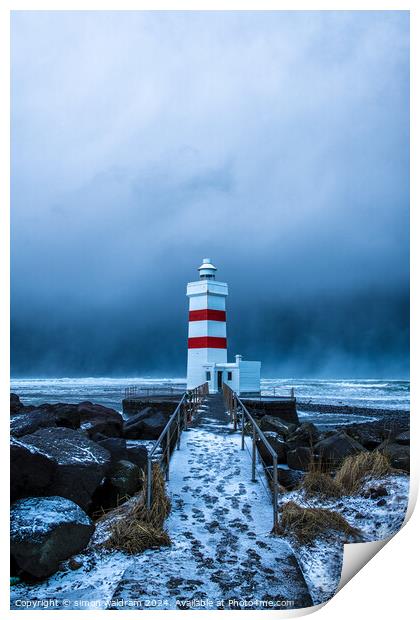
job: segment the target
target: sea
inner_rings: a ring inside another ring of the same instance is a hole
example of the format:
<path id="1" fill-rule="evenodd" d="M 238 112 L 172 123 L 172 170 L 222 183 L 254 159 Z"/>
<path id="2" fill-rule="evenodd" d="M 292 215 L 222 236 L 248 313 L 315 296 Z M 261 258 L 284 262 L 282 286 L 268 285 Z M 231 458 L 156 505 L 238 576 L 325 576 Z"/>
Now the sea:
<path id="1" fill-rule="evenodd" d="M 298 407 L 304 403 L 338 405 L 347 405 L 372 409 L 382 409 L 394 412 L 409 410 L 410 381 L 366 379 L 359 380 L 261 379 L 262 394 L 281 396 L 289 395 L 293 387 L 297 401 L 300 421 L 312 421 L 321 428 L 326 428 L 341 424 L 372 421 L 372 416 L 327 413 L 319 411 L 303 411 Z M 24 404 L 38 405 L 46 402 L 51 403 L 58 402 L 77 403 L 86 400 L 104 405 L 120 411 L 126 388 L 135 386 L 142 389 L 155 389 L 170 390 L 182 394 L 186 387 L 185 378 L 126 378 L 88 377 L 86 378 L 23 378 L 11 380 L 11 391 L 18 394 Z"/>

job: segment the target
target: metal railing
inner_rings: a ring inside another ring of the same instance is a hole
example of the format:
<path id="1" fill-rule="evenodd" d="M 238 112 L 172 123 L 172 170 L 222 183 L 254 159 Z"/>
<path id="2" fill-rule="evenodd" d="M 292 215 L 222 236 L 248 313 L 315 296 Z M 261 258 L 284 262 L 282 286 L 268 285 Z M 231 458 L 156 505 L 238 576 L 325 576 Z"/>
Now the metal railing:
<path id="1" fill-rule="evenodd" d="M 252 465 L 252 481 L 256 483 L 257 447 L 257 437 L 263 443 L 269 454 L 272 460 L 272 475 L 265 465 L 264 468 L 266 474 L 271 484 L 273 508 L 273 533 L 279 533 L 278 508 L 278 495 L 279 491 L 278 476 L 278 459 L 277 454 L 240 398 L 229 386 L 223 383 L 223 393 L 225 404 L 230 415 L 231 422 L 234 426 L 234 430 L 237 430 L 239 425 L 241 430 L 241 449 L 245 450 L 245 419 L 249 422 L 251 427 L 252 447 L 251 457 Z"/>
<path id="2" fill-rule="evenodd" d="M 169 467 L 171 455 L 175 447 L 180 449 L 181 435 L 183 430 L 187 428 L 188 424 L 192 419 L 193 415 L 208 393 L 208 382 L 184 393 L 175 410 L 171 416 L 159 437 L 148 454 L 147 469 L 147 509 L 151 508 L 153 490 L 152 486 L 152 474 L 153 462 L 158 463 L 165 475 L 165 479 L 169 481 Z"/>
<path id="3" fill-rule="evenodd" d="M 179 384 L 180 385 L 156 386 L 151 386 L 147 387 L 134 385 L 135 386 L 129 386 L 124 388 L 124 397 L 125 399 L 148 396 L 170 396 L 181 395 L 185 390 L 185 385 Z"/>
<path id="4" fill-rule="evenodd" d="M 293 387 L 290 388 L 290 395 L 285 394 L 285 389 L 281 387 L 273 387 L 271 388 L 262 389 L 259 397 L 253 398 L 254 399 L 262 398 L 267 397 L 273 397 L 277 399 L 283 399 L 287 400 L 291 399 L 291 400 L 295 399 L 295 388 Z"/>

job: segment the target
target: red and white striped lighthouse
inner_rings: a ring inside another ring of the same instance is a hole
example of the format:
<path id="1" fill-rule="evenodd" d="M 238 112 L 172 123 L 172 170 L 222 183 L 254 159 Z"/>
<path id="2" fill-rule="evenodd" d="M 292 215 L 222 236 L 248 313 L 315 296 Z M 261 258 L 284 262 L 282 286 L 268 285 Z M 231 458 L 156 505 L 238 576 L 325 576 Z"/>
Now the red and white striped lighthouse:
<path id="1" fill-rule="evenodd" d="M 200 279 L 187 284 L 187 295 L 189 299 L 188 355 L 187 378 L 187 389 L 191 389 L 207 382 L 209 387 L 209 392 L 214 393 L 222 390 L 223 384 L 227 385 L 239 394 L 260 394 L 260 380 L 261 362 L 244 360 L 241 355 L 235 355 L 235 362 L 227 363 L 226 308 L 226 298 L 228 294 L 228 288 L 227 283 L 216 281 L 215 276 L 216 268 L 209 258 L 205 258 L 199 268 Z"/>
<path id="2" fill-rule="evenodd" d="M 204 258 L 202 264 L 198 269 L 200 280 L 187 284 L 187 295 L 189 299 L 188 357 L 187 376 L 187 388 L 191 389 L 209 380 L 211 369 L 216 364 L 227 363 L 226 305 L 226 298 L 228 294 L 228 284 L 215 280 L 216 267 L 212 264 L 210 258 Z"/>

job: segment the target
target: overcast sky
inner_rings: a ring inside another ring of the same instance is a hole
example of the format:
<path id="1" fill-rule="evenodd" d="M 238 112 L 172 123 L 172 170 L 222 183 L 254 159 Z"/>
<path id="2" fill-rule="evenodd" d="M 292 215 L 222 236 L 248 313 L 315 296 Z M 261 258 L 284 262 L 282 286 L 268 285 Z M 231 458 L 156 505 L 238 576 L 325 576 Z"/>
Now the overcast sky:
<path id="1" fill-rule="evenodd" d="M 402 378 L 408 375 L 409 77 L 409 20 L 405 12 L 14 12 L 12 19 L 12 372 L 13 376 L 185 375 L 187 316 L 186 281 L 196 279 L 201 258 L 209 256 L 219 269 L 218 276 L 229 283 L 228 314 L 229 353 L 262 360 L 264 376 Z"/>

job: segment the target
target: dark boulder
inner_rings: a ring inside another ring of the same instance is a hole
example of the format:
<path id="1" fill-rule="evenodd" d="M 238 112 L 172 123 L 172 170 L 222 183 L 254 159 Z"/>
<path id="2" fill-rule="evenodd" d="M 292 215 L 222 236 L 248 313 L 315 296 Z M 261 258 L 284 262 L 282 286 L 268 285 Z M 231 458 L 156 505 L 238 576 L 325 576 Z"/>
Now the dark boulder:
<path id="1" fill-rule="evenodd" d="M 128 456 L 126 441 L 124 438 L 115 438 L 107 437 L 100 435 L 99 437 L 95 436 L 94 440 L 102 447 L 109 451 L 111 458 L 112 464 L 113 464 L 121 460 L 126 460 Z"/>
<path id="2" fill-rule="evenodd" d="M 359 425 L 347 428 L 345 432 L 354 439 L 359 442 L 362 446 L 371 451 L 377 448 L 383 441 L 383 429 L 369 424 L 365 424 L 363 425 Z"/>
<path id="3" fill-rule="evenodd" d="M 78 409 L 78 405 L 74 404 L 61 403 L 57 403 L 52 405 L 48 405 L 49 409 L 54 415 L 57 426 L 69 428 L 74 429 L 78 429 L 80 426 L 81 418 L 80 413 Z"/>
<path id="4" fill-rule="evenodd" d="M 286 445 L 284 441 L 280 437 L 280 436 L 273 432 L 264 432 L 264 435 L 268 442 L 275 452 L 277 456 L 278 461 L 277 462 L 282 464 L 286 462 L 287 458 L 286 451 Z M 272 464 L 272 456 L 270 452 L 262 440 L 258 438 L 257 441 L 257 447 L 263 461 L 267 464 Z"/>
<path id="5" fill-rule="evenodd" d="M 150 407 L 146 407 L 136 414 L 129 417 L 129 419 L 124 422 L 123 431 L 123 436 L 127 439 L 138 439 L 142 437 L 144 426 L 144 420 L 148 417 L 153 414 L 153 409 Z"/>
<path id="6" fill-rule="evenodd" d="M 10 413 L 13 414 L 17 413 L 22 409 L 24 409 L 24 405 L 22 404 L 18 395 L 13 393 L 10 393 Z"/>
<path id="7" fill-rule="evenodd" d="M 307 447 L 298 446 L 295 450 L 289 450 L 287 453 L 287 463 L 290 468 L 296 470 L 301 470 L 308 471 L 313 460 L 313 452 L 311 448 Z"/>
<path id="8" fill-rule="evenodd" d="M 408 472 L 410 471 L 410 447 L 406 445 L 400 445 L 400 444 L 388 441 L 384 441 L 379 447 L 378 450 L 386 456 L 387 456 L 389 460 L 392 467 Z"/>
<path id="9" fill-rule="evenodd" d="M 13 500 L 30 495 L 43 495 L 44 490 L 51 484 L 57 468 L 57 463 L 47 454 L 42 450 L 13 437 L 10 443 L 10 474 L 11 482 L 10 486 L 11 500 Z"/>
<path id="10" fill-rule="evenodd" d="M 295 470 L 284 468 L 279 467 L 277 471 L 278 480 L 279 484 L 283 487 L 288 491 L 294 490 L 299 486 L 302 481 L 304 476 L 303 472 Z"/>
<path id="11" fill-rule="evenodd" d="M 145 439 L 158 439 L 160 435 L 164 429 L 168 421 L 168 416 L 161 412 L 155 411 L 152 415 L 147 417 L 144 421 L 143 435 L 142 438 Z"/>
<path id="12" fill-rule="evenodd" d="M 79 404 L 77 408 L 80 415 L 80 427 L 90 438 L 98 433 L 110 437 L 119 437 L 122 435 L 123 421 L 121 414 L 110 408 L 106 407 L 86 401 Z"/>
<path id="13" fill-rule="evenodd" d="M 11 393 L 10 394 L 10 414 L 12 415 L 18 413 L 22 413 L 34 410 L 36 406 L 30 405 L 25 405 L 21 402 L 20 398 L 17 394 Z"/>
<path id="14" fill-rule="evenodd" d="M 148 452 L 145 446 L 139 444 L 135 441 L 127 441 L 127 460 L 128 460 L 135 464 L 141 469 L 146 470 L 148 457 Z"/>
<path id="15" fill-rule="evenodd" d="M 286 437 L 296 429 L 297 425 L 293 423 L 287 422 L 278 417 L 274 417 L 269 415 L 266 415 L 261 418 L 260 425 L 261 430 L 275 432 L 284 437 Z"/>
<path id="16" fill-rule="evenodd" d="M 338 466 L 348 456 L 356 454 L 360 452 L 366 452 L 366 449 L 358 442 L 343 432 L 339 432 L 331 435 L 320 441 L 315 445 L 314 449 L 321 462 L 325 465 L 332 467 Z"/>
<path id="17" fill-rule="evenodd" d="M 132 462 L 124 460 L 121 460 L 114 466 L 109 477 L 109 482 L 112 488 L 115 489 L 116 493 L 121 497 L 134 495 L 140 488 L 140 468 Z"/>
<path id="18" fill-rule="evenodd" d="M 147 408 L 134 416 L 124 424 L 124 429 L 123 434 L 126 439 L 157 439 L 165 427 L 169 418 L 168 415 L 158 410 L 151 408 Z"/>
<path id="19" fill-rule="evenodd" d="M 389 494 L 387 490 L 384 486 L 379 486 L 377 487 L 370 487 L 364 492 L 360 495 L 365 498 L 377 499 L 386 496 L 390 495 Z"/>
<path id="20" fill-rule="evenodd" d="M 408 431 L 404 431 L 396 436 L 395 438 L 395 442 L 402 445 L 407 446 L 410 444 L 410 432 Z"/>
<path id="21" fill-rule="evenodd" d="M 287 442 L 290 449 L 295 449 L 298 447 L 312 447 L 319 439 L 319 431 L 313 423 L 305 422 L 298 426 L 293 433 L 291 433 L 287 439 Z"/>
<path id="22" fill-rule="evenodd" d="M 89 518 L 78 505 L 71 501 L 62 497 L 34 497 L 18 500 L 11 508 L 11 536 L 10 540 L 12 557 L 21 570 L 37 578 L 42 578 L 53 574 L 58 568 L 60 562 L 79 552 L 86 547 L 94 530 L 94 526 Z"/>
<path id="23" fill-rule="evenodd" d="M 40 429 L 40 428 L 55 427 L 56 424 L 54 415 L 52 412 L 45 410 L 39 410 L 35 409 L 35 410 L 13 415 L 10 420 L 10 434 L 15 437 L 21 437 L 25 435 L 30 434 Z"/>
<path id="24" fill-rule="evenodd" d="M 22 438 L 22 442 L 31 449 L 38 450 L 47 456 L 55 463 L 56 467 L 52 480 L 44 489 L 43 495 L 58 495 L 72 500 L 84 509 L 89 507 L 93 493 L 109 470 L 111 459 L 110 452 L 85 437 L 80 431 L 76 431 L 66 428 L 47 428 Z"/>

